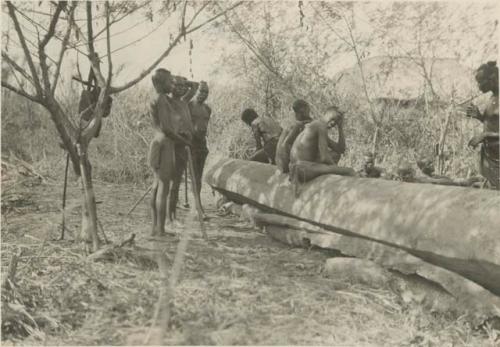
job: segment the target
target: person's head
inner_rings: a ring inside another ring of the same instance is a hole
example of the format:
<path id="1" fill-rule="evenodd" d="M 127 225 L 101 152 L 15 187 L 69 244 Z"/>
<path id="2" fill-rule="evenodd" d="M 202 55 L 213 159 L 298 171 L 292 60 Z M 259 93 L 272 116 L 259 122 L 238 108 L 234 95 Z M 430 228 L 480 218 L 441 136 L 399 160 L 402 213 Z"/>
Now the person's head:
<path id="1" fill-rule="evenodd" d="M 424 156 L 417 160 L 417 165 L 420 170 L 426 175 L 431 176 L 433 175 L 435 169 L 434 164 L 434 160 L 430 157 Z"/>
<path id="2" fill-rule="evenodd" d="M 479 90 L 484 93 L 491 91 L 498 93 L 498 69 L 496 61 L 490 61 L 484 64 L 483 64 L 477 69 L 475 77 L 478 84 Z"/>
<path id="3" fill-rule="evenodd" d="M 241 118 L 243 122 L 250 126 L 255 119 L 258 118 L 258 115 L 255 110 L 251 108 L 248 108 L 244 110 L 241 115 Z"/>
<path id="4" fill-rule="evenodd" d="M 341 124 L 344 116 L 342 111 L 337 107 L 337 106 L 333 105 L 326 109 L 326 110 L 323 116 L 323 120 L 327 123 L 327 128 L 332 128 L 336 126 L 337 124 Z"/>
<path id="5" fill-rule="evenodd" d="M 409 162 L 407 161 L 403 161 L 399 166 L 397 170 L 397 173 L 400 179 L 405 182 L 411 182 L 414 180 L 415 172 L 413 168 Z"/>
<path id="6" fill-rule="evenodd" d="M 203 103 L 207 98 L 209 93 L 209 89 L 207 84 L 205 81 L 201 81 L 198 87 L 197 96 L 196 98 L 198 103 Z"/>
<path id="7" fill-rule="evenodd" d="M 182 96 L 186 94 L 187 90 L 187 80 L 185 77 L 179 76 L 174 76 L 173 80 L 174 84 L 173 90 L 172 91 L 172 95 L 177 98 Z"/>
<path id="8" fill-rule="evenodd" d="M 365 172 L 367 172 L 373 169 L 375 165 L 374 166 L 375 157 L 373 153 L 371 152 L 366 152 L 364 155 L 363 168 Z"/>
<path id="9" fill-rule="evenodd" d="M 172 77 L 171 72 L 167 70 L 162 68 L 158 68 L 155 72 L 152 77 L 152 82 L 155 89 L 158 93 L 163 94 L 171 92 L 173 85 Z"/>
<path id="10" fill-rule="evenodd" d="M 305 101 L 301 99 L 297 99 L 293 104 L 292 107 L 295 113 L 295 116 L 298 121 L 302 121 L 309 120 L 310 118 L 310 108 L 309 104 Z"/>

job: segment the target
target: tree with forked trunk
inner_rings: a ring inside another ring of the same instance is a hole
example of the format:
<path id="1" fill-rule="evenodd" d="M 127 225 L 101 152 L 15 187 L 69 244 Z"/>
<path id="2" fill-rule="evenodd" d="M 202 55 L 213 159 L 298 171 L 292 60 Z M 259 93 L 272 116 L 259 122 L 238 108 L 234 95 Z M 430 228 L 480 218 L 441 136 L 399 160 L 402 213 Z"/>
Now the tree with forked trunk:
<path id="1" fill-rule="evenodd" d="M 114 24 L 142 9 L 150 9 L 147 15 L 152 20 L 151 1 L 135 2 L 79 2 L 81 1 L 38 3 L 39 10 L 23 8 L 23 4 L 7 1 L 1 6 L 9 19 L 8 28 L 12 28 L 15 33 L 18 47 L 24 63 L 20 64 L 7 48 L 2 47 L 2 56 L 8 73 L 2 75 L 2 87 L 44 107 L 48 111 L 62 142 L 62 147 L 67 150 L 75 174 L 80 177 L 83 189 L 83 199 L 81 236 L 92 245 L 92 251 L 99 249 L 101 243 L 97 233 L 97 211 L 88 154 L 88 148 L 101 127 L 102 119 L 106 114 L 110 96 L 129 89 L 142 80 L 160 64 L 180 42 L 183 38 L 216 20 L 224 14 L 241 5 L 241 1 L 222 9 L 213 1 L 172 1 L 163 2 L 161 10 L 164 16 L 177 16 L 180 23 L 179 28 L 161 54 L 143 71 L 136 77 L 119 86 L 113 86 L 113 52 L 111 48 L 112 38 L 111 29 Z M 90 65 L 99 93 L 97 100 L 90 106 L 91 114 L 90 121 L 82 126 L 73 124 L 71 115 L 65 111 L 58 99 L 58 89 L 62 66 L 67 52 L 72 50 L 84 54 Z M 104 52 L 97 52 L 94 43 L 100 36 L 105 36 L 106 43 Z M 97 18 L 104 21 L 104 28 L 94 33 L 93 25 Z M 24 24 L 27 20 L 36 31 L 36 43 L 28 35 L 34 33 Z M 37 16 L 48 20 L 48 25 L 42 25 L 33 18 Z M 7 43 L 14 40 L 10 31 L 1 33 L 8 38 Z M 86 53 L 76 41 L 80 39 L 85 41 Z M 107 63 L 105 68 L 101 68 L 101 61 L 104 57 Z M 43 13 L 42 7 L 50 9 Z M 7 77 L 14 76 L 13 82 Z M 96 17 L 94 11 L 100 12 Z M 77 38 L 73 41 L 72 34 Z M 81 12 L 80 17 L 76 15 Z"/>

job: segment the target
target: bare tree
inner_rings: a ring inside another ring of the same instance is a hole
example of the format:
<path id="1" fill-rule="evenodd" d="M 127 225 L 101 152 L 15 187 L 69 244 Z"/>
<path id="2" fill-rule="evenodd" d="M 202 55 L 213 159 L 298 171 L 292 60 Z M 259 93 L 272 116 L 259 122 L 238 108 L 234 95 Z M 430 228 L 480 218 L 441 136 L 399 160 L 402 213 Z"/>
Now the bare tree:
<path id="1" fill-rule="evenodd" d="M 100 240 L 97 233 L 97 211 L 88 155 L 88 149 L 92 140 L 100 129 L 107 101 L 109 96 L 129 89 L 146 77 L 166 58 L 182 38 L 202 28 L 243 3 L 236 2 L 220 12 L 215 9 L 216 2 L 207 1 L 199 2 L 185 0 L 166 2 L 164 10 L 168 15 L 176 14 L 179 18 L 180 26 L 162 53 L 143 71 L 139 75 L 119 86 L 113 86 L 113 59 L 111 26 L 149 4 L 150 0 L 140 4 L 128 2 L 104 2 L 104 8 L 99 9 L 99 3 L 85 2 L 50 2 L 51 11 L 47 13 L 38 11 L 38 15 L 42 15 L 50 20 L 47 27 L 32 21 L 33 13 L 26 15 L 27 10 L 10 1 L 6 2 L 7 13 L 15 31 L 27 66 L 23 66 L 17 63 L 7 50 L 2 50 L 2 58 L 8 63 L 10 70 L 16 77 L 17 83 L 13 83 L 2 77 L 2 87 L 20 95 L 33 102 L 42 105 L 49 113 L 62 141 L 63 147 L 68 151 L 75 173 L 80 176 L 83 190 L 82 236 L 92 243 L 92 250 L 96 251 L 100 246 Z M 100 91 L 99 96 L 93 108 L 91 120 L 85 127 L 77 126 L 72 123 L 71 116 L 62 108 L 56 92 L 60 78 L 61 69 L 67 50 L 77 50 L 82 53 L 79 45 L 71 41 L 71 32 L 85 41 L 86 51 L 85 55 L 88 60 Z M 20 15 L 36 24 L 37 38 L 35 43 L 27 38 L 27 30 L 19 20 Z M 106 45 L 105 53 L 96 52 L 94 44 L 100 35 L 105 35 Z M 98 17 L 105 20 L 105 28 L 94 34 L 93 23 Z M 59 55 L 50 57 L 47 48 L 49 44 L 59 44 Z M 84 6 L 85 10 L 84 19 L 76 18 L 77 8 Z M 107 62 L 106 74 L 101 68 L 99 59 L 105 57 Z M 94 7 L 100 12 L 99 17 L 92 14 Z M 81 26 L 82 21 L 87 26 L 85 31 Z M 43 36 L 39 31 L 44 30 Z"/>

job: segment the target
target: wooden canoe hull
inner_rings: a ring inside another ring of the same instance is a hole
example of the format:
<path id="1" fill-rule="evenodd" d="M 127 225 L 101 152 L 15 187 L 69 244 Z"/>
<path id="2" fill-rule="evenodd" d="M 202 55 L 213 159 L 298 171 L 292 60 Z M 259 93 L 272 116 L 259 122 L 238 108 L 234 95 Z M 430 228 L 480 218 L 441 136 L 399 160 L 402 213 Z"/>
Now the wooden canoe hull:
<path id="1" fill-rule="evenodd" d="M 254 162 L 232 159 L 221 159 L 207 172 L 206 177 L 208 184 L 235 202 L 252 204 L 265 211 L 292 217 L 340 234 L 362 238 L 401 249 L 430 263 L 457 273 L 481 285 L 496 295 L 500 295 L 500 195 L 498 191 L 480 190 L 458 187 L 396 182 L 386 180 L 327 175 L 319 177 L 301 186 L 299 197 L 295 197 L 288 175 L 282 173 L 274 166 Z"/>

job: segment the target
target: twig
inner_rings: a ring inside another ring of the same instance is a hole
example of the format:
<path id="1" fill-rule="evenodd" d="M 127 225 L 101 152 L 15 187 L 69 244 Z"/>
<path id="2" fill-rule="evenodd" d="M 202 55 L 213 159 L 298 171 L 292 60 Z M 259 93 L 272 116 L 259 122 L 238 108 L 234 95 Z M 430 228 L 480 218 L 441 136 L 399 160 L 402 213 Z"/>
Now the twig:
<path id="1" fill-rule="evenodd" d="M 63 188 L 62 205 L 62 214 L 61 229 L 62 227 L 61 234 L 59 240 L 63 240 L 64 239 L 65 229 L 65 216 L 66 210 L 65 212 L 66 202 L 67 183 L 69 164 L 70 157 L 69 152 L 68 152 L 66 156 L 66 164 L 65 169 L 64 184 Z"/>
<path id="2" fill-rule="evenodd" d="M 103 236 L 105 243 L 108 244 L 109 242 L 109 240 L 108 240 L 101 222 L 98 218 L 97 221 L 97 222 Z"/>
<path id="3" fill-rule="evenodd" d="M 152 186 L 150 186 L 144 194 L 136 201 L 132 207 L 128 212 L 126 215 L 127 216 L 129 216 L 135 209 L 138 205 L 152 189 Z"/>
<path id="4" fill-rule="evenodd" d="M 17 252 L 12 255 L 8 270 L 6 279 L 5 279 L 3 284 L 3 288 L 8 288 L 8 283 L 14 283 L 15 281 L 15 277 L 17 270 L 17 266 L 19 258 L 22 256 L 22 248 L 19 248 Z"/>

